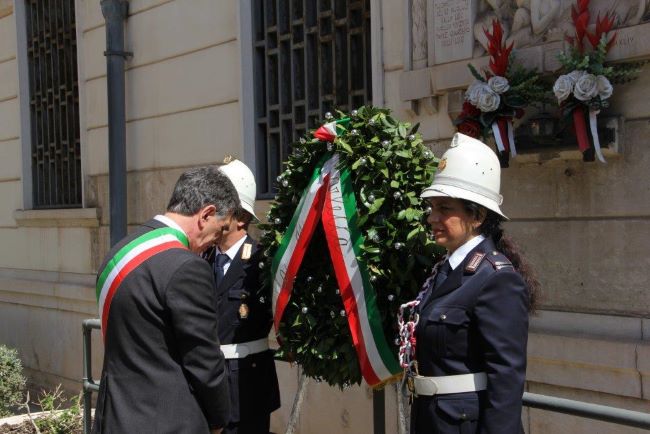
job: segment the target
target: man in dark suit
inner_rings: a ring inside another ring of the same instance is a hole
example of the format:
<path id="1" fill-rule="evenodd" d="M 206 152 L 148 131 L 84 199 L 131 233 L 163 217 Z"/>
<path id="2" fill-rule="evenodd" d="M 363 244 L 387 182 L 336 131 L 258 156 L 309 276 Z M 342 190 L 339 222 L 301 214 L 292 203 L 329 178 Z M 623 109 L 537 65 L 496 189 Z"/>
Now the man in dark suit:
<path id="1" fill-rule="evenodd" d="M 213 268 L 219 302 L 219 337 L 227 365 L 231 405 L 230 420 L 223 433 L 232 434 L 265 434 L 269 433 L 270 413 L 280 407 L 279 389 L 273 354 L 268 345 L 268 336 L 272 323 L 269 294 L 261 293 L 259 265 L 263 259 L 262 250 L 254 239 L 248 235 L 249 224 L 255 218 L 254 207 L 256 188 L 254 176 L 248 167 L 238 160 L 234 160 L 220 168 L 232 181 L 239 195 L 240 206 L 235 212 L 229 226 L 216 246 L 206 256 Z"/>
<path id="2" fill-rule="evenodd" d="M 158 216 L 142 225 L 112 248 L 99 270 L 97 289 L 105 348 L 105 354 L 93 432 L 114 434 L 219 433 L 229 420 L 228 385 L 223 354 L 220 349 L 217 328 L 219 317 L 212 270 L 198 254 L 218 242 L 225 228 L 229 227 L 233 209 L 238 205 L 237 193 L 228 178 L 214 166 L 186 171 L 178 180 L 165 214 Z"/>

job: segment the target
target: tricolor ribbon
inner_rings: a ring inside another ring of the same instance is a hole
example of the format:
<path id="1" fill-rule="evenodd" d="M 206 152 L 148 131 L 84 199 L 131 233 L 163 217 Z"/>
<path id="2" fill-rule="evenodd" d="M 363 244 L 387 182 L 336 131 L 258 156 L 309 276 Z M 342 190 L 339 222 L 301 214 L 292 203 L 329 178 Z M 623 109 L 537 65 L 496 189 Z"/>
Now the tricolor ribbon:
<path id="1" fill-rule="evenodd" d="M 600 111 L 598 110 L 589 110 L 589 120 L 590 130 L 595 150 L 596 157 L 603 163 L 606 163 L 605 159 L 602 153 L 601 146 L 599 140 L 597 125 L 597 116 Z"/>
<path id="2" fill-rule="evenodd" d="M 601 147 L 598 134 L 597 117 L 599 110 L 589 110 L 588 116 L 589 122 L 589 135 L 587 131 L 586 115 L 584 108 L 579 105 L 572 112 L 574 123 L 574 127 L 579 148 L 583 155 L 592 147 L 589 138 L 590 134 L 595 154 L 599 161 L 606 163 Z M 593 154 L 590 158 L 586 156 L 585 161 L 591 161 L 593 158 Z"/>
<path id="3" fill-rule="evenodd" d="M 507 167 L 507 163 L 510 153 L 513 157 L 517 155 L 514 138 L 514 131 L 511 118 L 503 117 L 498 117 L 492 124 L 492 129 L 498 151 L 502 159 L 502 166 Z"/>
<path id="4" fill-rule="evenodd" d="M 585 152 L 589 150 L 591 147 L 587 133 L 584 110 L 582 106 L 577 106 L 572 113 L 574 123 L 574 127 L 578 144 L 579 149 L 585 156 Z"/>
<path id="5" fill-rule="evenodd" d="M 350 122 L 350 118 L 344 118 L 331 122 L 327 123 L 318 128 L 314 133 L 314 137 L 322 141 L 329 142 L 333 142 L 340 133 L 344 132 Z"/>
<path id="6" fill-rule="evenodd" d="M 277 334 L 282 317 L 291 295 L 294 281 L 316 226 L 321 218 L 330 255 L 343 302 L 353 343 L 359 360 L 362 375 L 370 386 L 379 386 L 399 374 L 400 368 L 384 334 L 380 314 L 376 301 L 376 293 L 370 282 L 367 267 L 359 258 L 363 238 L 357 225 L 357 208 L 349 170 L 337 167 L 339 162 L 339 154 L 328 154 L 319 162 L 301 199 L 273 260 L 272 268 L 274 325 Z"/>
<path id="7" fill-rule="evenodd" d="M 189 242 L 185 234 L 177 229 L 168 227 L 151 230 L 136 238 L 117 251 L 100 272 L 96 284 L 96 294 L 101 322 L 101 330 L 104 338 L 106 334 L 111 303 L 116 292 L 125 278 L 135 269 L 149 258 L 161 252 L 174 248 L 189 249 Z"/>

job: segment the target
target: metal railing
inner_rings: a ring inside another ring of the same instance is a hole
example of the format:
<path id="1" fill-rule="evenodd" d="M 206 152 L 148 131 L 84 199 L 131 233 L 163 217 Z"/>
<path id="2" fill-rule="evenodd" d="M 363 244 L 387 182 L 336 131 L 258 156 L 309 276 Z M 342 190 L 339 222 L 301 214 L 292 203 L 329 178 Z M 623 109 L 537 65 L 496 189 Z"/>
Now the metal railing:
<path id="1" fill-rule="evenodd" d="M 83 377 L 82 381 L 83 387 L 83 434 L 91 434 L 92 422 L 91 414 L 92 404 L 92 392 L 99 392 L 99 382 L 95 382 L 92 377 L 92 346 L 91 341 L 92 329 L 101 329 L 101 323 L 99 319 L 87 319 L 82 322 L 83 338 Z"/>
<path id="2" fill-rule="evenodd" d="M 523 396 L 523 406 L 561 413 L 633 427 L 650 429 L 650 414 L 597 404 L 525 392 Z M 91 346 L 91 334 L 93 329 L 100 329 L 100 319 L 88 319 L 83 321 L 83 401 L 84 405 L 83 422 L 84 434 L 89 434 L 91 430 L 91 422 L 92 392 L 99 391 L 99 382 L 95 382 L 92 377 Z M 384 405 L 376 406 L 380 411 L 384 410 Z"/>

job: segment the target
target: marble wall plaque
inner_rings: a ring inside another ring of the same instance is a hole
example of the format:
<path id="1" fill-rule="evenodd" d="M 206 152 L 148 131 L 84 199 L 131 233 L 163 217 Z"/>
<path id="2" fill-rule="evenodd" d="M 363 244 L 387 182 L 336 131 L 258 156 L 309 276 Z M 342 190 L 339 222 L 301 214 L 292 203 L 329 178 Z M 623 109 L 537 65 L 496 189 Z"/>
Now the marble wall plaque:
<path id="1" fill-rule="evenodd" d="M 434 63 L 438 64 L 471 58 L 474 45 L 473 27 L 476 10 L 475 8 L 476 0 L 433 0 L 434 36 Z"/>

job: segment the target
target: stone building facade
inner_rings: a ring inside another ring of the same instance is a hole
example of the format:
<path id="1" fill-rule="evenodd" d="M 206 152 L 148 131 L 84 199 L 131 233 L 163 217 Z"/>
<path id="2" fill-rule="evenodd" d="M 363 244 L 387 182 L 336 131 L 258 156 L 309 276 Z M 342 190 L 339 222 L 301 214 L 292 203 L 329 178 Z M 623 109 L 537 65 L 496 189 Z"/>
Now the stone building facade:
<path id="1" fill-rule="evenodd" d="M 512 218 L 506 227 L 535 263 L 545 294 L 541 310 L 531 323 L 527 390 L 642 411 L 650 411 L 650 293 L 648 289 L 650 262 L 650 154 L 646 146 L 650 131 L 650 77 L 644 69 L 639 80 L 616 89 L 608 115 L 617 131 L 606 150 L 607 164 L 581 162 L 579 153 L 570 149 L 531 150 L 513 159 L 503 178 L 504 212 Z M 28 0 L 0 0 L 0 198 L 5 204 L 0 211 L 0 342 L 18 348 L 31 378 L 39 384 L 62 384 L 68 389 L 79 390 L 81 373 L 81 320 L 96 316 L 94 289 L 95 271 L 109 245 L 108 169 L 105 28 L 99 0 L 74 0 L 77 65 L 81 207 L 36 208 L 32 193 L 37 182 L 33 176 L 28 55 Z M 175 180 L 185 168 L 218 162 L 230 153 L 254 166 L 261 160 L 256 132 L 255 84 L 260 78 L 253 66 L 254 20 L 258 3 L 247 0 L 130 0 L 126 32 L 127 50 L 134 52 L 126 67 L 128 225 L 132 227 L 163 210 Z M 421 133 L 439 156 L 455 130 L 450 120 L 462 102 L 462 90 L 472 81 L 465 64 L 470 61 L 479 66 L 486 62 L 476 30 L 494 15 L 507 22 L 511 40 L 517 42 L 519 58 L 546 71 L 558 67 L 554 56 L 564 43 L 556 38 L 568 1 L 368 0 L 369 16 L 367 101 L 393 109 L 395 117 L 421 123 Z M 372 394 L 365 385 L 340 391 L 310 382 L 299 432 L 372 433 Z M 611 54 L 613 61 L 650 57 L 646 2 L 617 2 L 619 40 Z M 641 430 L 528 409 L 522 416 L 528 433 L 635 433 Z M 287 421 L 298 377 L 297 368 L 278 363 L 284 406 L 273 415 L 273 430 L 281 432 Z M 399 432 L 395 389 L 386 389 L 386 432 Z M 101 366 L 101 341 L 95 335 L 93 361 L 97 375 Z M 447 19 L 457 20 L 452 41 L 443 30 Z M 318 0 L 319 8 L 352 2 Z M 310 2 L 276 0 L 278 7 Z M 453 8 L 453 16 L 445 16 L 443 8 Z M 593 1 L 595 7 L 607 7 L 607 2 Z"/>

